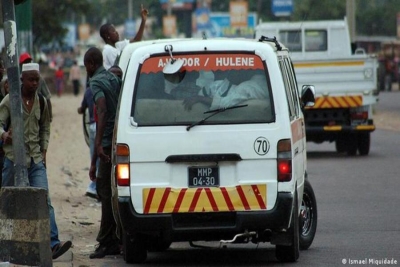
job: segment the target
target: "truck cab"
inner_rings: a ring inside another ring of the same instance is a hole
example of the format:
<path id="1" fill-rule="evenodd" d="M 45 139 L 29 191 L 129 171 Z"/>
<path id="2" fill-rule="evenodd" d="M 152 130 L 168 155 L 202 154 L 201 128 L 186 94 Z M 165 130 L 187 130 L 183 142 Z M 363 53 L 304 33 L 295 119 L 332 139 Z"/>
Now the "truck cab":
<path id="1" fill-rule="evenodd" d="M 289 48 L 295 71 L 299 88 L 307 84 L 313 84 L 316 89 L 316 101 L 314 106 L 306 109 L 305 114 L 307 141 L 318 143 L 327 142 L 335 142 L 337 152 L 346 152 L 350 155 L 355 155 L 358 151 L 361 156 L 369 153 L 371 138 L 369 134 L 375 130 L 373 119 L 373 106 L 378 102 L 377 75 L 378 62 L 376 56 L 366 54 L 363 49 L 353 49 L 351 43 L 347 21 L 343 20 L 288 22 L 267 22 L 259 24 L 256 28 L 256 40 L 264 36 L 275 37 Z"/>

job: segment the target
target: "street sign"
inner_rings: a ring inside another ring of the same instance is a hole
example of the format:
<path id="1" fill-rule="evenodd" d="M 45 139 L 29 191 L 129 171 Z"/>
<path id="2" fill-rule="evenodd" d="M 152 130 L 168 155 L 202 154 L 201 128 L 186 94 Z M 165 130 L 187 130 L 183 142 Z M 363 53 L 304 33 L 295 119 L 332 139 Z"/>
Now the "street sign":
<path id="1" fill-rule="evenodd" d="M 293 0 L 272 0 L 271 7 L 272 13 L 276 16 L 290 16 L 293 12 Z"/>
<path id="2" fill-rule="evenodd" d="M 136 30 L 136 22 L 132 19 L 128 19 L 125 21 L 124 36 L 124 37 L 129 39 L 134 37 L 135 36 L 137 31 Z"/>
<path id="3" fill-rule="evenodd" d="M 256 13 L 252 12 L 247 13 L 247 27 L 238 27 L 232 26 L 230 13 L 224 12 L 210 12 L 209 17 L 210 22 L 206 24 L 202 24 L 200 29 L 196 28 L 192 35 L 196 37 L 201 37 L 203 33 L 208 37 L 226 37 L 233 38 L 237 37 L 250 38 L 254 38 L 254 30 L 257 23 L 257 18 Z"/>
<path id="4" fill-rule="evenodd" d="M 192 10 L 193 4 L 194 2 L 195 4 L 195 0 L 160 0 L 161 5 L 162 3 L 162 8 L 165 9 L 172 8 L 170 9 L 177 10 Z"/>

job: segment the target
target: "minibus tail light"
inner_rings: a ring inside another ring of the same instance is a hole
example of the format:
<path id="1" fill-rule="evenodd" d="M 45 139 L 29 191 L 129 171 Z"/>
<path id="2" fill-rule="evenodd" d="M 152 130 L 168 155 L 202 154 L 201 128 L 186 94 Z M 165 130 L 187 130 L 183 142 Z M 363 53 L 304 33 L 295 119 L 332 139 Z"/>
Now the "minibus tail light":
<path id="1" fill-rule="evenodd" d="M 291 181 L 292 177 L 292 170 L 291 143 L 290 139 L 283 139 L 278 142 L 277 149 L 277 164 L 278 182 L 286 182 Z"/>
<path id="2" fill-rule="evenodd" d="M 125 144 L 118 144 L 117 143 L 115 152 L 116 157 L 116 161 L 115 176 L 117 181 L 117 185 L 120 186 L 129 186 L 130 184 L 130 174 L 129 153 L 129 146 Z"/>

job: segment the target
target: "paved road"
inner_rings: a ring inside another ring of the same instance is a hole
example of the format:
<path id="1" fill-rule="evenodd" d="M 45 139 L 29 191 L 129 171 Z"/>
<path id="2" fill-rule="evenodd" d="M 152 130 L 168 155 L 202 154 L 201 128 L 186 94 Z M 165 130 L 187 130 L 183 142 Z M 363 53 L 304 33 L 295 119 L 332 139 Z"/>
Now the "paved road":
<path id="1" fill-rule="evenodd" d="M 358 156 L 352 157 L 336 153 L 334 144 L 325 143 L 318 145 L 308 142 L 308 164 L 309 178 L 314 188 L 318 204 L 319 217 L 317 234 L 313 244 L 309 250 L 301 252 L 300 258 L 294 266 L 338 266 L 355 265 L 356 261 L 366 261 L 366 265 L 383 265 L 385 260 L 396 261 L 400 266 L 400 225 L 398 221 L 400 217 L 399 205 L 400 201 L 400 166 L 399 161 L 400 131 L 381 129 L 377 129 L 372 135 L 372 143 L 369 157 Z M 174 243 L 170 250 L 162 253 L 150 253 L 146 262 L 137 266 L 269 266 L 282 265 L 275 260 L 273 246 L 263 244 L 258 247 L 254 244 L 240 245 L 230 245 L 226 248 L 220 248 L 218 243 L 208 243 L 209 248 L 192 248 L 186 243 Z M 400 117 L 400 92 L 381 92 L 379 104 L 376 108 L 379 113 L 390 114 Z M 124 263 L 122 257 L 99 259 L 90 261 L 90 266 L 132 266 Z"/>

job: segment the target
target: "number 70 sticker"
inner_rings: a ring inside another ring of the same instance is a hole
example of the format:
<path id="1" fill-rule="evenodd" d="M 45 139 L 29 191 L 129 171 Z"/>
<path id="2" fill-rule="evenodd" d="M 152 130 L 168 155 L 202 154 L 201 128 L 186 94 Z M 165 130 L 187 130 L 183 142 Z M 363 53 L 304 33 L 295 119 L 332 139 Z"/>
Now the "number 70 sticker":
<path id="1" fill-rule="evenodd" d="M 268 152 L 270 148 L 270 144 L 268 140 L 264 137 L 259 137 L 255 140 L 254 144 L 254 148 L 255 152 L 259 155 L 266 155 Z"/>

